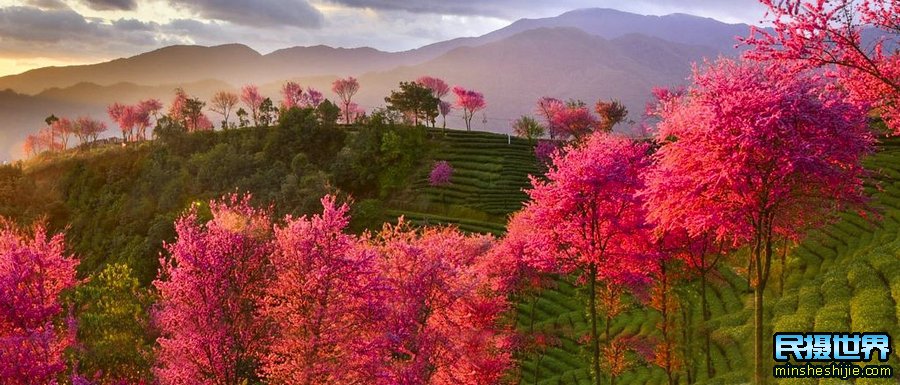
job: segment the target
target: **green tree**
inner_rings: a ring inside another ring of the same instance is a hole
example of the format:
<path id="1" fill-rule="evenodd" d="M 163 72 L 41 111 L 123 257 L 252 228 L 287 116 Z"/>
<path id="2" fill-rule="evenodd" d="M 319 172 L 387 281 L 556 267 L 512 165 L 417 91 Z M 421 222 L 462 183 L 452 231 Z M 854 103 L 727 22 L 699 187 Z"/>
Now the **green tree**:
<path id="1" fill-rule="evenodd" d="M 341 114 L 341 108 L 327 99 L 318 105 L 316 109 L 316 113 L 321 123 L 325 126 L 331 127 L 335 126 L 337 121 Z"/>
<path id="2" fill-rule="evenodd" d="M 277 120 L 277 109 L 270 98 L 265 98 L 260 105 L 259 110 L 259 124 L 264 127 L 268 127 Z"/>
<path id="3" fill-rule="evenodd" d="M 88 283 L 79 287 L 75 294 L 78 307 L 78 337 L 82 351 L 78 360 L 80 372 L 89 377 L 99 375 L 101 383 L 137 383 L 150 378 L 152 337 L 147 335 L 147 308 L 149 300 L 146 290 L 139 287 L 139 283 L 128 266 L 123 264 L 111 264 L 100 272 L 94 275 Z"/>
<path id="4" fill-rule="evenodd" d="M 440 101 L 434 97 L 430 89 L 415 82 L 400 82 L 400 91 L 391 91 L 391 95 L 384 100 L 388 105 L 388 109 L 401 112 L 405 114 L 412 119 L 413 125 L 419 125 L 420 118 L 426 122 L 433 122 L 439 114 L 438 105 Z"/>

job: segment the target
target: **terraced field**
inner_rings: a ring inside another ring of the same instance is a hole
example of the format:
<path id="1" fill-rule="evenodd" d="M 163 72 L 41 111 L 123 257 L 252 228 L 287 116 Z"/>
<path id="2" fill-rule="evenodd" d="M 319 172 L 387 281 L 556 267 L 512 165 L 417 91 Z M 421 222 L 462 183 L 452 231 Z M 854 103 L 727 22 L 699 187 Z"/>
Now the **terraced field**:
<path id="1" fill-rule="evenodd" d="M 401 214 L 414 223 L 454 223 L 464 230 L 498 234 L 503 231 L 507 215 L 518 210 L 526 197 L 522 189 L 529 186 L 528 174 L 539 174 L 531 143 L 523 139 L 487 132 L 452 130 L 430 130 L 435 139 L 435 147 L 426 163 L 429 167 L 433 161 L 446 160 L 455 169 L 449 186 L 431 187 L 428 182 L 430 167 L 421 168 L 402 203 L 393 205 L 403 209 L 387 210 L 388 217 L 395 217 Z"/>
<path id="2" fill-rule="evenodd" d="M 787 255 L 783 287 L 781 283 L 781 263 L 775 261 L 767 295 L 767 314 L 772 321 L 770 333 L 776 331 L 883 331 L 900 336 L 900 228 L 900 139 L 887 139 L 880 146 L 879 152 L 866 161 L 873 174 L 873 181 L 867 187 L 872 197 L 871 211 L 863 216 L 853 213 L 843 214 L 840 221 L 812 233 Z M 505 215 L 518 209 L 525 197 L 520 189 L 527 186 L 527 174 L 538 172 L 530 147 L 526 142 L 515 138 L 508 145 L 506 136 L 477 132 L 449 131 L 433 154 L 433 160 L 448 160 L 455 169 L 453 184 L 447 188 L 434 188 L 427 184 L 427 170 L 423 170 L 411 190 L 423 210 L 388 210 L 388 216 L 404 215 L 413 222 L 426 224 L 453 223 L 468 231 L 502 233 Z M 713 378 L 707 378 L 702 352 L 701 315 L 696 287 L 684 287 L 677 291 L 685 305 L 679 323 L 688 325 L 686 364 L 680 371 L 680 383 L 687 383 L 688 371 L 696 384 L 732 384 L 748 382 L 751 353 L 752 328 L 749 322 L 752 306 L 746 283 L 736 270 L 726 264 L 714 279 L 710 293 Z M 576 341 L 586 332 L 583 297 L 568 279 L 562 278 L 532 299 L 523 299 L 518 305 L 517 323 L 521 330 L 535 330 L 556 336 L 556 345 L 542 354 L 532 352 L 521 358 L 520 383 L 548 385 L 589 384 L 587 357 Z M 626 313 L 614 320 L 611 330 L 613 336 L 650 337 L 658 335 L 655 325 L 658 314 L 634 304 Z M 667 378 L 661 370 L 637 358 L 633 367 L 617 379 L 617 384 L 664 384 Z M 889 363 L 900 370 L 900 337 L 895 337 L 894 356 Z M 833 384 L 841 381 L 781 380 L 783 384 Z M 898 383 L 893 380 L 857 380 L 857 384 Z"/>

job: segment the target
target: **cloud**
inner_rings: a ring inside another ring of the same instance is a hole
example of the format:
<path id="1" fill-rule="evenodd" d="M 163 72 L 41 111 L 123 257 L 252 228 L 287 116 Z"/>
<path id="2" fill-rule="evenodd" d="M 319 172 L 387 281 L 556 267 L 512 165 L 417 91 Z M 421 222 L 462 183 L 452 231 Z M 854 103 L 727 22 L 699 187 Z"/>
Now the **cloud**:
<path id="1" fill-rule="evenodd" d="M 26 0 L 25 4 L 43 9 L 68 9 L 69 7 L 64 3 L 60 0 Z"/>
<path id="2" fill-rule="evenodd" d="M 305 0 L 262 0 L 250 2 L 243 0 L 169 0 L 170 4 L 175 7 L 192 11 L 202 18 L 218 20 L 246 26 L 259 27 L 288 26 L 303 28 L 318 28 L 322 26 L 324 18 L 323 14 Z"/>
<path id="3" fill-rule="evenodd" d="M 0 8 L 0 35 L 3 41 L 9 40 L 27 42 L 56 42 L 68 36 L 89 35 L 98 32 L 97 26 L 90 23 L 79 14 L 69 9 L 44 10 L 31 7 L 14 6 L 10 7 Z"/>
<path id="4" fill-rule="evenodd" d="M 82 0 L 82 2 L 92 9 L 97 10 L 116 10 L 129 11 L 137 9 L 137 0 Z"/>

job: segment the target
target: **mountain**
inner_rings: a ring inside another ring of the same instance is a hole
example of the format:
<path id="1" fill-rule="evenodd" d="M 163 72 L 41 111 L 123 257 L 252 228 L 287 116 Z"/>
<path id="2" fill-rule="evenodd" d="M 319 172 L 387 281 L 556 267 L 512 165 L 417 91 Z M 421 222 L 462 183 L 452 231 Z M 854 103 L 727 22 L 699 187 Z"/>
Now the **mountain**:
<path id="1" fill-rule="evenodd" d="M 501 40 L 525 31 L 542 28 L 572 27 L 590 34 L 610 39 L 632 34 L 640 34 L 688 45 L 702 45 L 727 53 L 735 52 L 736 37 L 749 35 L 750 26 L 746 24 L 727 24 L 714 19 L 684 14 L 673 14 L 662 16 L 642 15 L 605 8 L 590 8 L 571 11 L 554 17 L 531 19 L 521 19 L 508 26 L 478 37 L 459 38 L 432 44 L 406 53 L 410 55 L 428 58 L 438 56 L 455 48 L 476 46 Z"/>
<path id="2" fill-rule="evenodd" d="M 547 95 L 595 102 L 598 98 L 619 98 L 632 110 L 631 119 L 638 120 L 652 86 L 681 83 L 689 72 L 690 64 L 705 57 L 734 53 L 734 37 L 746 34 L 750 27 L 688 15 L 646 16 L 606 9 L 584 9 L 549 18 L 519 20 L 506 27 L 479 37 L 454 39 L 403 52 L 385 52 L 370 48 L 293 47 L 262 54 L 242 44 L 212 46 L 170 46 L 135 56 L 89 65 L 43 68 L 0 78 L 0 100 L 0 160 L 19 157 L 18 143 L 52 113 L 58 116 L 87 115 L 105 119 L 105 106 L 114 101 L 130 103 L 152 96 L 167 102 L 174 87 L 182 87 L 191 94 L 207 100 L 218 89 L 235 90 L 246 83 L 259 84 L 262 92 L 276 100 L 282 82 L 292 79 L 327 92 L 336 76 L 359 76 L 363 88 L 355 100 L 368 109 L 383 105 L 383 99 L 399 82 L 427 74 L 442 77 L 450 83 L 484 91 L 489 105 L 483 116 L 476 117 L 475 128 L 507 133 L 510 121 L 531 111 L 535 99 Z M 461 127 L 461 120 L 451 116 L 450 126 Z"/>
<path id="3" fill-rule="evenodd" d="M 489 122 L 486 126 L 480 114 L 475 120 L 477 129 L 508 133 L 510 121 L 532 111 L 536 100 L 542 96 L 553 96 L 564 99 L 574 98 L 593 103 L 599 98 L 617 98 L 624 102 L 631 112 L 630 119 L 638 120 L 653 87 L 682 84 L 689 73 L 690 63 L 718 54 L 716 50 L 706 47 L 679 44 L 648 36 L 632 34 L 612 39 L 605 39 L 574 28 L 540 28 L 523 32 L 502 40 L 475 47 L 460 47 L 426 63 L 385 72 L 364 75 L 359 81 L 364 85 L 357 99 L 365 106 L 374 106 L 384 104 L 380 101 L 389 89 L 395 89 L 399 81 L 412 79 L 423 74 L 441 77 L 451 83 L 477 89 L 485 94 L 488 105 L 485 115 Z M 461 121 L 454 118 L 452 126 L 461 127 Z"/>

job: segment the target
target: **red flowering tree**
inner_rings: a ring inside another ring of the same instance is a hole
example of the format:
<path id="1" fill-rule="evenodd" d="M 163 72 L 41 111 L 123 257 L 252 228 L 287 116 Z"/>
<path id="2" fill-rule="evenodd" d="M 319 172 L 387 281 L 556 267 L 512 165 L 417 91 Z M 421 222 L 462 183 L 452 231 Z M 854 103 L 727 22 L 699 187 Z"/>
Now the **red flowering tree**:
<path id="1" fill-rule="evenodd" d="M 592 132 L 598 124 L 596 117 L 591 113 L 583 102 L 579 101 L 572 101 L 561 107 L 556 107 L 553 112 L 551 126 L 555 127 L 557 139 L 566 139 L 573 136 L 577 141 L 581 139 Z"/>
<path id="2" fill-rule="evenodd" d="M 457 98 L 455 105 L 463 110 L 464 118 L 466 125 L 467 131 L 471 131 L 471 121 L 474 116 L 474 114 L 486 108 L 486 103 L 482 93 L 460 87 L 453 87 L 452 91 L 453 91 Z"/>
<path id="3" fill-rule="evenodd" d="M 620 287 L 638 282 L 643 263 L 642 244 L 647 239 L 643 203 L 637 193 L 643 186 L 640 174 L 648 165 L 647 146 L 619 136 L 598 132 L 588 137 L 583 144 L 569 146 L 565 151 L 555 153 L 545 180 L 532 177 L 532 188 L 527 191 L 530 198 L 522 212 L 516 214 L 525 225 L 516 227 L 527 231 L 541 243 L 542 253 L 535 253 L 529 264 L 540 270 L 566 274 L 578 272 L 582 283 L 587 286 L 591 361 L 595 384 L 601 383 L 601 357 L 597 293 L 599 281 L 610 287 Z"/>
<path id="4" fill-rule="evenodd" d="M 895 134 L 900 134 L 900 57 L 895 49 L 900 33 L 900 3 L 888 0 L 833 0 L 829 1 L 813 0 L 759 0 L 767 7 L 772 23 L 772 32 L 754 27 L 750 36 L 743 41 L 756 47 L 746 53 L 751 58 L 778 61 L 792 66 L 795 71 L 825 67 L 830 75 L 836 76 L 849 93 L 852 100 L 862 106 L 875 108 Z"/>
<path id="5" fill-rule="evenodd" d="M 780 66 L 767 66 L 723 59 L 694 72 L 692 85 L 683 96 L 668 95 L 657 110 L 661 119 L 656 139 L 662 144 L 647 182 L 649 217 L 663 231 L 684 227 L 691 236 L 714 234 L 717 240 L 735 246 L 749 246 L 750 270 L 747 274 L 754 291 L 755 357 L 754 371 L 756 384 L 763 383 L 763 294 L 768 280 L 775 242 L 781 239 L 797 239 L 809 229 L 826 222 L 839 209 L 864 202 L 861 158 L 872 150 L 873 141 L 860 109 L 846 101 L 843 95 L 825 86 L 819 78 L 795 74 Z"/>
<path id="6" fill-rule="evenodd" d="M 241 101 L 247 106 L 250 115 L 253 121 L 254 126 L 259 125 L 260 112 L 260 108 L 265 98 L 260 94 L 257 86 L 253 85 L 245 85 L 241 90 Z"/>
<path id="7" fill-rule="evenodd" d="M 535 111 L 536 114 L 543 118 L 550 138 L 552 140 L 560 134 L 560 128 L 555 125 L 554 118 L 558 110 L 565 108 L 565 104 L 561 100 L 546 96 L 539 99 L 536 104 Z"/>
<path id="8" fill-rule="evenodd" d="M 40 225 L 33 226 L 29 235 L 4 221 L 0 223 L 0 383 L 12 385 L 41 384 L 55 383 L 60 374 L 66 370 L 64 351 L 75 342 L 75 325 L 71 316 L 67 317 L 60 302 L 60 293 L 73 288 L 77 283 L 75 273 L 77 261 L 65 254 L 64 238 L 61 234 L 48 236 L 46 229 Z"/>
<path id="9" fill-rule="evenodd" d="M 377 326 L 382 325 L 383 311 L 383 288 L 375 266 L 376 254 L 355 237 L 344 232 L 349 222 L 347 205 L 337 205 L 333 196 L 322 198 L 323 214 L 296 219 L 288 218 L 284 226 L 275 230 L 275 251 L 271 258 L 275 276 L 274 282 L 268 287 L 264 313 L 274 321 L 276 333 L 264 362 L 263 370 L 272 384 L 375 384 L 382 370 L 384 339 Z"/>
<path id="10" fill-rule="evenodd" d="M 158 340 L 156 375 L 162 384 L 215 384 L 240 385 L 257 378 L 257 364 L 262 350 L 268 343 L 269 329 L 259 316 L 259 305 L 272 279 L 267 257 L 271 254 L 269 213 L 249 206 L 249 196 L 241 197 L 233 195 L 222 200 L 209 203 L 213 219 L 205 223 L 200 223 L 200 215 L 195 207 L 175 223 L 177 238 L 175 243 L 166 245 L 169 256 L 162 258 L 159 278 L 154 283 L 160 297 L 155 314 L 154 321 L 160 332 Z"/>
<path id="11" fill-rule="evenodd" d="M 396 226 L 387 225 L 373 242 L 379 254 L 378 266 L 389 293 L 387 325 L 387 334 L 390 360 L 384 382 L 388 384 L 485 385 L 498 383 L 512 363 L 509 327 L 503 323 L 503 315 L 509 306 L 506 293 L 499 284 L 502 275 L 487 257 L 493 239 L 486 236 L 467 236 L 452 228 L 430 228 L 419 231 L 408 229 L 402 222 Z"/>
<path id="12" fill-rule="evenodd" d="M 332 91 L 338 95 L 342 102 L 345 119 L 345 124 L 350 124 L 351 122 L 349 113 L 350 111 L 349 106 L 352 100 L 352 97 L 359 91 L 360 85 L 356 78 L 351 76 L 344 79 L 338 79 L 333 82 L 332 87 Z"/>

